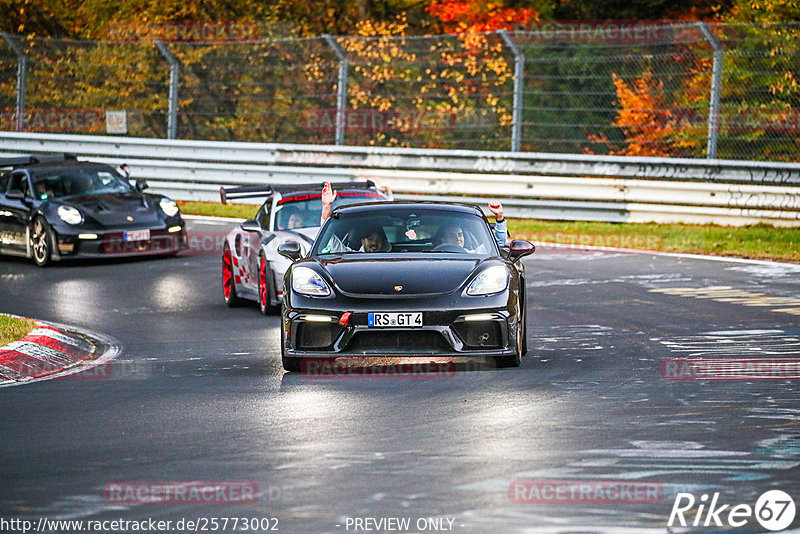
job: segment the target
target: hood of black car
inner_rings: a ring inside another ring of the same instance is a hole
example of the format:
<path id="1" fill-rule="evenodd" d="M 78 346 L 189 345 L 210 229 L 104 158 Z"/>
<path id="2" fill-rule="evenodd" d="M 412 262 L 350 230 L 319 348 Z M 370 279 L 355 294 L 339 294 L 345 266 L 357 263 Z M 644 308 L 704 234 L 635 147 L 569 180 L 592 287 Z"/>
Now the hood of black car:
<path id="1" fill-rule="evenodd" d="M 158 198 L 144 195 L 134 192 L 78 196 L 63 199 L 63 203 L 74 207 L 80 210 L 84 216 L 93 219 L 104 226 L 136 226 L 141 224 L 158 222 L 161 218 L 158 202 Z"/>
<path id="2" fill-rule="evenodd" d="M 350 294 L 405 295 L 413 295 L 451 292 L 459 288 L 474 270 L 480 259 L 470 258 L 373 258 L 368 259 L 338 258 L 319 262 L 330 275 L 335 284 L 342 292 Z"/>

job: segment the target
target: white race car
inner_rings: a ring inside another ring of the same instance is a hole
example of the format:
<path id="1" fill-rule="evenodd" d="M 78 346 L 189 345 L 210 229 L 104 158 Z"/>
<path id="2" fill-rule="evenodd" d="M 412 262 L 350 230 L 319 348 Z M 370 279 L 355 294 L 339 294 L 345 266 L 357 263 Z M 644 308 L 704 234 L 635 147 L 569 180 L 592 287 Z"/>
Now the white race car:
<path id="1" fill-rule="evenodd" d="M 303 255 L 307 254 L 320 228 L 322 184 L 294 184 L 286 185 L 251 186 L 234 188 L 220 188 L 220 195 L 223 204 L 232 199 L 267 197 L 254 217 L 244 222 L 226 236 L 223 248 L 222 275 L 223 296 L 229 307 L 239 306 L 247 300 L 258 302 L 261 312 L 265 314 L 276 313 L 283 297 L 283 277 L 291 262 L 277 252 L 278 246 L 291 241 L 299 243 Z M 392 200 L 391 191 L 379 189 L 373 181 L 331 184 L 338 192 L 332 207 L 361 203 Z"/>

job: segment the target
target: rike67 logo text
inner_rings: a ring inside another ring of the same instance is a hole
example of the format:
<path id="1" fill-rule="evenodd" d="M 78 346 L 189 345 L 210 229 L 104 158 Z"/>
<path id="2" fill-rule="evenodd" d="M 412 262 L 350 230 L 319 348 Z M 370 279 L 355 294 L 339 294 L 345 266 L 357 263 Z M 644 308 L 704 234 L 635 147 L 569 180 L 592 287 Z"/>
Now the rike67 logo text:
<path id="1" fill-rule="evenodd" d="M 684 516 L 694 517 L 691 526 L 716 527 L 730 526 L 738 528 L 744 526 L 754 517 L 761 526 L 770 531 L 777 531 L 782 530 L 790 526 L 795 517 L 795 504 L 791 496 L 780 490 L 770 490 L 760 496 L 753 507 L 747 504 L 739 504 L 735 505 L 719 503 L 719 492 L 714 493 L 709 502 L 709 494 L 703 494 L 698 502 L 693 494 L 687 493 L 678 493 L 669 518 L 668 526 L 687 526 L 687 520 Z M 696 512 L 693 508 L 697 505 Z"/>

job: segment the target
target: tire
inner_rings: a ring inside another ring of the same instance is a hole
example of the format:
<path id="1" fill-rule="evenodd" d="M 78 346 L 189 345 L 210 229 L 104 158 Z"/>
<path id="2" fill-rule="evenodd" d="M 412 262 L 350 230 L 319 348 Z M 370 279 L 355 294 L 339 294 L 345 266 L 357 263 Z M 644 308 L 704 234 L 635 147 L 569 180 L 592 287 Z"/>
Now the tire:
<path id="1" fill-rule="evenodd" d="M 526 351 L 525 342 L 526 344 L 526 336 L 524 318 L 524 311 L 520 310 L 520 318 L 517 329 L 516 344 L 515 354 L 507 356 L 494 357 L 496 368 L 515 368 L 520 366 L 522 356 Z"/>
<path id="2" fill-rule="evenodd" d="M 232 267 L 232 256 L 229 245 L 226 243 L 223 250 L 222 273 L 222 283 L 223 295 L 227 306 L 232 308 L 240 306 L 245 303 L 243 299 L 237 295 L 235 280 Z"/>
<path id="3" fill-rule="evenodd" d="M 49 265 L 52 261 L 54 238 L 52 230 L 43 217 L 37 217 L 33 222 L 31 229 L 31 248 L 34 261 L 38 267 L 43 267 Z"/>
<path id="4" fill-rule="evenodd" d="M 281 353 L 282 365 L 285 371 L 290 372 L 301 372 L 301 358 L 290 358 L 285 355 L 284 334 L 283 326 L 280 331 L 281 339 Z"/>
<path id="5" fill-rule="evenodd" d="M 524 328 L 522 346 L 522 355 L 525 356 L 528 354 L 527 337 L 527 324 L 522 327 Z"/>
<path id="6" fill-rule="evenodd" d="M 264 315 L 271 315 L 275 313 L 277 307 L 270 304 L 270 299 L 268 277 L 269 272 L 267 271 L 265 258 L 263 254 L 259 256 L 259 269 L 258 286 L 259 300 L 258 300 L 260 312 Z"/>
<path id="7" fill-rule="evenodd" d="M 522 312 L 522 316 L 521 323 L 523 328 L 522 351 L 522 356 L 526 356 L 528 352 L 527 335 L 527 299 L 525 295 L 524 295 L 521 307 Z"/>

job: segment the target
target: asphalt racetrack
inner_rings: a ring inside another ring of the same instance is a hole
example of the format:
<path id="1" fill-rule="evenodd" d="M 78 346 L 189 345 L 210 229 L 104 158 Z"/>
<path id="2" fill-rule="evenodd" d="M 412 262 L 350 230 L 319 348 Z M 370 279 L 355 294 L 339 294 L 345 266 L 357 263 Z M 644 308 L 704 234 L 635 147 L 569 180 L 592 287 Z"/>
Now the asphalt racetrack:
<path id="1" fill-rule="evenodd" d="M 684 513 L 688 531 L 722 531 L 733 526 L 703 526 L 702 494 L 732 506 L 718 517 L 725 523 L 734 504 L 754 506 L 765 490 L 783 490 L 800 503 L 800 383 L 787 364 L 800 358 L 800 266 L 610 252 L 542 248 L 525 260 L 528 282 L 528 354 L 519 370 L 460 370 L 442 377 L 311 377 L 283 372 L 279 356 L 279 319 L 260 315 L 256 306 L 228 310 L 220 292 L 220 251 L 208 250 L 167 258 L 72 263 L 41 269 L 22 259 L 0 260 L 0 311 L 73 325 L 113 336 L 124 349 L 110 369 L 95 378 L 57 379 L 0 389 L 0 518 L 92 520 L 218 520 L 217 532 L 224 532 L 218 518 L 267 518 L 245 532 L 432 532 L 495 533 L 548 532 L 665 532 L 678 493 L 691 493 L 697 502 Z M 162 504 L 127 500 L 114 489 L 201 481 L 254 490 L 248 502 L 235 502 L 236 492 L 216 494 L 212 503 L 177 499 Z M 686 363 L 688 358 L 717 362 L 712 373 L 728 373 L 727 380 L 711 380 Z M 190 231 L 223 235 L 233 224 L 191 221 Z M 743 375 L 734 362 L 773 361 L 773 367 L 752 367 Z M 752 516 L 737 532 L 766 531 Z"/>

